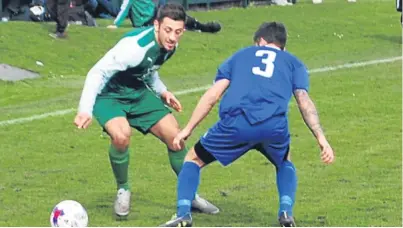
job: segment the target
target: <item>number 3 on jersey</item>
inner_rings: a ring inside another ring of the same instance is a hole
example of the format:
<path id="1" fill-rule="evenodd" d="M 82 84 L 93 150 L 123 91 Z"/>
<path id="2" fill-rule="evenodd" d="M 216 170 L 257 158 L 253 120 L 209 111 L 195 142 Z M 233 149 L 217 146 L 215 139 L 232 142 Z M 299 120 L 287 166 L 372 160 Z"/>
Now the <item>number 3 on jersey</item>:
<path id="1" fill-rule="evenodd" d="M 256 75 L 265 77 L 270 78 L 272 77 L 274 69 L 274 63 L 276 56 L 276 52 L 268 50 L 259 50 L 255 53 L 256 57 L 262 57 L 261 60 L 261 61 L 264 65 L 264 69 L 262 69 L 259 67 L 253 67 L 252 69 L 252 73 Z"/>

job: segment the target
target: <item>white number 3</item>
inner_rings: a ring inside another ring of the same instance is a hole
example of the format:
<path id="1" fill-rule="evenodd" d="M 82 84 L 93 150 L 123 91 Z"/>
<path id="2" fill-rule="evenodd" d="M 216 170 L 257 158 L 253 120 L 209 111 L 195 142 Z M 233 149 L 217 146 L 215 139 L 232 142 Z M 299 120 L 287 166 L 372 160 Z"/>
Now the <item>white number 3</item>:
<path id="1" fill-rule="evenodd" d="M 276 56 L 276 52 L 268 50 L 259 50 L 255 53 L 256 57 L 263 57 L 261 60 L 261 62 L 265 65 L 263 70 L 259 67 L 254 67 L 252 68 L 252 72 L 253 74 L 265 77 L 270 78 L 273 76 L 274 66 L 273 62 L 274 63 Z"/>

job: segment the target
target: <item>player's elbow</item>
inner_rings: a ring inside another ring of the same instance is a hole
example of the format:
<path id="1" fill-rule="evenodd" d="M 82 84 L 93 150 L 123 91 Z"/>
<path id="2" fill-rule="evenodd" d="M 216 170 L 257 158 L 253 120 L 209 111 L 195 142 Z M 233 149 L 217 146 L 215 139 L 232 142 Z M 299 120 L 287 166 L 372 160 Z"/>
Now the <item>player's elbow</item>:
<path id="1" fill-rule="evenodd" d="M 299 104 L 305 103 L 306 101 L 310 100 L 310 98 L 307 91 L 303 89 L 297 89 L 294 91 L 294 95 L 297 102 Z"/>
<path id="2" fill-rule="evenodd" d="M 210 101 L 214 104 L 220 99 L 226 89 L 228 88 L 229 84 L 229 80 L 225 79 L 222 79 L 215 83 L 212 88 L 210 88 L 208 92 Z"/>
<path id="3" fill-rule="evenodd" d="M 217 102 L 219 98 L 215 92 L 214 94 L 214 91 L 209 90 L 204 96 L 204 103 L 208 105 L 209 106 L 214 106 Z"/>
<path id="4" fill-rule="evenodd" d="M 212 94 L 212 95 L 208 97 L 208 104 L 212 105 L 212 106 L 216 104 L 219 99 L 219 95 L 218 97 L 217 94 Z"/>
<path id="5" fill-rule="evenodd" d="M 89 72 L 87 73 L 86 80 L 87 81 L 91 82 L 102 79 L 103 77 L 104 72 L 100 69 L 96 67 L 92 67 L 94 68 L 91 68 Z"/>

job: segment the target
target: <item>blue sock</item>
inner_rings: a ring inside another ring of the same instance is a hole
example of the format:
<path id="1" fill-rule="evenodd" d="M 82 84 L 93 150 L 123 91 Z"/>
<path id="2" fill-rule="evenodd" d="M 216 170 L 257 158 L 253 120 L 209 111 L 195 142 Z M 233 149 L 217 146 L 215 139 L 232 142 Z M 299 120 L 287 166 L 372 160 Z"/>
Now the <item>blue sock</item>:
<path id="1" fill-rule="evenodd" d="M 277 189 L 278 187 L 280 205 L 279 210 L 279 217 L 282 211 L 286 211 L 290 217 L 291 216 L 293 215 L 292 211 L 295 200 L 295 197 L 297 185 L 297 180 L 296 171 L 295 167 L 292 162 L 288 161 L 284 161 L 280 167 L 278 167 L 277 174 Z"/>
<path id="2" fill-rule="evenodd" d="M 177 202 L 177 217 L 183 216 L 191 212 L 191 204 L 196 194 L 198 188 L 200 177 L 200 167 L 196 164 L 192 162 L 185 162 L 183 165 L 178 177 Z"/>

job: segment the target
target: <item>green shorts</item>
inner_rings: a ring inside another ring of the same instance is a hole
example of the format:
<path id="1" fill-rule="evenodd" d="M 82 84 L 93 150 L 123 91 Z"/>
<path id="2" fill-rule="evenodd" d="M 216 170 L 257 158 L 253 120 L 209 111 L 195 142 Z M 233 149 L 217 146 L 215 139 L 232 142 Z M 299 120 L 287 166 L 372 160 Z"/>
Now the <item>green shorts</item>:
<path id="1" fill-rule="evenodd" d="M 165 116 L 171 112 L 164 104 L 161 99 L 148 89 L 145 88 L 137 90 L 134 97 L 132 93 L 130 97 L 124 98 L 126 97 L 101 96 L 103 95 L 98 96 L 93 109 L 93 114 L 101 126 L 105 129 L 105 124 L 110 120 L 116 117 L 126 117 L 131 127 L 135 128 L 143 134 L 147 134 L 150 128 Z"/>

